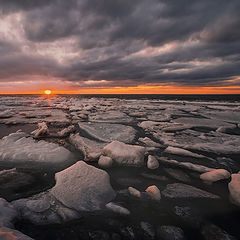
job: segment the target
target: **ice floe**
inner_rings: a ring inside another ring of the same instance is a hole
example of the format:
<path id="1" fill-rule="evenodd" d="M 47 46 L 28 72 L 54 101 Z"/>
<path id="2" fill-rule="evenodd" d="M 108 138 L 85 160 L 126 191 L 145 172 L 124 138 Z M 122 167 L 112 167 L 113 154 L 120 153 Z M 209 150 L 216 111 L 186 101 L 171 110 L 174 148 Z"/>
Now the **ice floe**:
<path id="1" fill-rule="evenodd" d="M 161 195 L 160 191 L 158 187 L 154 185 L 150 186 L 145 190 L 148 195 L 149 195 L 151 199 L 158 201 L 161 199 Z"/>
<path id="2" fill-rule="evenodd" d="M 111 203 L 106 204 L 106 208 L 111 211 L 112 211 L 121 215 L 129 215 L 130 213 L 131 212 L 127 209 L 121 206 L 120 205 L 113 202 L 109 202 Z"/>
<path id="3" fill-rule="evenodd" d="M 145 146 L 150 147 L 159 147 L 163 146 L 159 143 L 155 142 L 149 138 L 147 137 L 143 138 L 140 138 L 137 140 L 145 145 Z"/>
<path id="4" fill-rule="evenodd" d="M 48 191 L 38 194 L 28 198 L 16 200 L 12 202 L 14 208 L 19 212 L 23 219 L 27 219 L 36 224 L 41 224 L 60 223 L 79 218 L 82 211 L 94 211 L 104 209 L 106 204 L 113 200 L 116 195 L 110 184 L 109 175 L 104 171 L 89 165 L 82 161 L 81 161 L 60 172 L 55 175 L 56 181 L 56 185 Z"/>
<path id="5" fill-rule="evenodd" d="M 138 125 L 138 126 L 144 129 L 145 130 L 152 130 L 152 131 L 159 128 L 157 127 L 162 124 L 161 123 L 153 121 L 144 121 L 142 122 Z"/>
<path id="6" fill-rule="evenodd" d="M 110 184 L 109 175 L 104 171 L 91 166 L 87 164 L 81 161 L 60 172 L 55 175 L 56 180 L 56 184 L 50 191 L 55 197 L 65 205 L 76 210 L 88 211 L 101 209 L 102 205 L 104 205 L 109 202 L 115 197 L 115 193 Z"/>
<path id="7" fill-rule="evenodd" d="M 105 111 L 107 112 L 103 112 L 100 114 L 90 114 L 89 119 L 92 122 L 101 122 L 118 123 L 125 123 L 133 121 L 131 120 L 133 119 L 124 113 L 120 111 Z"/>
<path id="8" fill-rule="evenodd" d="M 184 168 L 198 172 L 202 173 L 204 172 L 208 172 L 216 169 L 212 168 L 210 168 L 202 165 L 196 164 L 189 162 L 180 162 L 176 160 L 171 160 L 164 158 L 163 159 L 162 157 L 158 159 L 160 163 L 162 163 L 168 165 L 174 166 L 182 168 Z"/>
<path id="9" fill-rule="evenodd" d="M 89 123 L 84 122 L 80 122 L 78 123 L 81 133 L 81 129 L 82 130 L 86 132 L 92 137 L 98 140 L 105 142 L 110 142 L 115 140 L 127 143 L 131 143 L 134 139 L 136 134 L 136 130 L 130 126 L 127 126 L 119 124 L 99 123 L 95 123 L 87 122 Z"/>
<path id="10" fill-rule="evenodd" d="M 200 133 L 196 131 L 190 130 L 186 130 L 177 134 L 171 133 L 154 133 L 154 137 L 163 142 L 165 145 L 175 147 L 182 148 L 186 150 L 193 151 L 199 151 L 207 153 L 213 153 L 218 155 L 225 154 L 240 154 L 239 144 L 240 140 L 240 136 L 236 135 L 231 135 L 225 134 L 218 132 L 211 131 L 207 133 Z"/>
<path id="11" fill-rule="evenodd" d="M 186 124 L 192 127 L 204 128 L 208 128 L 209 129 L 215 130 L 219 127 L 226 126 L 232 126 L 232 125 L 228 123 L 217 119 L 199 118 L 188 118 L 184 117 L 182 118 L 178 118 L 173 120 L 173 122 L 174 122 L 182 124 Z"/>
<path id="12" fill-rule="evenodd" d="M 49 134 L 49 130 L 47 124 L 44 122 L 40 122 L 42 123 L 38 123 L 38 129 L 34 130 L 31 134 L 32 134 L 36 137 L 47 135 Z"/>
<path id="13" fill-rule="evenodd" d="M 217 170 L 212 170 L 212 171 L 201 174 L 200 177 L 203 181 L 211 182 L 215 182 L 221 180 L 230 178 L 231 175 L 227 170 L 223 169 L 215 169 Z"/>
<path id="14" fill-rule="evenodd" d="M 83 152 L 85 161 L 97 161 L 101 154 L 102 154 L 102 150 L 106 144 L 106 143 L 97 142 L 81 136 L 78 134 L 71 134 L 69 138 L 70 143 L 74 145 L 77 149 Z"/>
<path id="15" fill-rule="evenodd" d="M 73 125 L 72 125 L 68 126 L 68 127 L 61 130 L 62 131 L 57 132 L 58 136 L 62 137 L 66 137 L 67 136 L 75 130 L 75 126 Z"/>
<path id="16" fill-rule="evenodd" d="M 79 218 L 80 214 L 76 210 L 68 208 L 55 198 L 51 193 L 47 191 L 33 196 L 28 198 L 21 199 L 13 201 L 12 203 L 15 208 L 19 213 L 22 219 L 28 220 L 35 224 L 39 225 L 43 225 L 57 223 L 61 223 Z"/>
<path id="17" fill-rule="evenodd" d="M 101 155 L 98 161 L 98 165 L 102 168 L 108 168 L 112 166 L 113 162 L 111 158 L 106 156 Z"/>
<path id="18" fill-rule="evenodd" d="M 140 166 L 144 165 L 144 160 L 145 148 L 140 146 L 134 145 L 129 145 L 122 142 L 117 141 L 113 141 L 104 147 L 103 152 L 103 154 L 113 159 L 113 161 L 120 165 Z"/>
<path id="19" fill-rule="evenodd" d="M 132 187 L 128 187 L 129 194 L 135 197 L 140 198 L 141 198 L 141 192 L 138 190 Z"/>
<path id="20" fill-rule="evenodd" d="M 177 155 L 188 157 L 199 158 L 206 158 L 205 156 L 191 152 L 187 150 L 180 148 L 168 146 L 164 151 L 165 153 Z"/>
<path id="21" fill-rule="evenodd" d="M 234 203 L 240 207 L 240 175 L 239 173 L 237 174 L 232 174 L 231 177 L 231 181 L 228 186 L 230 194 L 231 199 L 233 202 Z"/>
<path id="22" fill-rule="evenodd" d="M 159 167 L 159 163 L 157 159 L 155 159 L 157 158 L 151 155 L 149 155 L 148 158 L 147 163 L 147 167 L 150 169 L 157 169 Z"/>
<path id="23" fill-rule="evenodd" d="M 4 118 L 0 118 L 0 123 L 11 124 L 30 124 L 42 122 L 60 124 L 68 124 L 70 120 L 67 118 L 67 114 L 60 109 L 44 108 L 29 107 L 28 111 L 26 111 L 26 107 L 25 109 L 24 107 L 22 112 L 21 109 L 10 117 Z"/>
<path id="24" fill-rule="evenodd" d="M 39 165 L 44 166 L 53 166 L 57 167 L 63 164 L 68 164 L 74 158 L 72 153 L 69 150 L 54 143 L 50 143 L 43 140 L 39 141 L 34 140 L 34 139 L 24 132 L 18 131 L 2 138 L 0 141 L 0 165 L 13 166 L 27 165 L 33 167 L 39 167 Z"/>

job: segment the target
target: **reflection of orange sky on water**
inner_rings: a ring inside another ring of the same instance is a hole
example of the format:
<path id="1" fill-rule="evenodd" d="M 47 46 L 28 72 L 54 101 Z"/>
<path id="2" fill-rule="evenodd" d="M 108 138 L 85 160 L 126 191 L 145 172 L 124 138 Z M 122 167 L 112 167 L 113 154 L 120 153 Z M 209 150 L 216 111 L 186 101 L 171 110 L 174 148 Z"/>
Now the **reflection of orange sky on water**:
<path id="1" fill-rule="evenodd" d="M 20 239 L 20 236 L 16 236 L 13 232 L 7 231 L 3 229 L 0 228 L 0 239 L 9 240 L 16 240 Z"/>
<path id="2" fill-rule="evenodd" d="M 125 87 L 103 88 L 81 89 L 58 89 L 52 90 L 51 96 L 58 94 L 240 94 L 240 86 L 228 87 L 183 87 L 163 86 L 141 85 L 134 87 Z M 16 91 L 6 92 L 0 93 L 1 94 L 44 94 L 44 90 L 35 90 L 33 91 Z"/>

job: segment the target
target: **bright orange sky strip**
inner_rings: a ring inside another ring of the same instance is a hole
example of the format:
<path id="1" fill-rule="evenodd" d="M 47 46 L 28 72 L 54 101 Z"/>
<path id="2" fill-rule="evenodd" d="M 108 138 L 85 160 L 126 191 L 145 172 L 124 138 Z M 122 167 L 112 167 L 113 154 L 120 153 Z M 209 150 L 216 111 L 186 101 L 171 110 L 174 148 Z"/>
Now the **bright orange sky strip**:
<path id="1" fill-rule="evenodd" d="M 66 90 L 58 89 L 51 89 L 52 94 L 240 94 L 240 86 L 228 87 L 184 87 L 186 88 L 181 87 L 165 86 L 161 86 L 141 85 L 143 86 L 129 87 L 125 87 L 103 88 L 81 89 L 64 89 Z M 0 92 L 0 94 L 44 94 L 45 89 L 40 90 L 28 91 L 22 91 Z"/>

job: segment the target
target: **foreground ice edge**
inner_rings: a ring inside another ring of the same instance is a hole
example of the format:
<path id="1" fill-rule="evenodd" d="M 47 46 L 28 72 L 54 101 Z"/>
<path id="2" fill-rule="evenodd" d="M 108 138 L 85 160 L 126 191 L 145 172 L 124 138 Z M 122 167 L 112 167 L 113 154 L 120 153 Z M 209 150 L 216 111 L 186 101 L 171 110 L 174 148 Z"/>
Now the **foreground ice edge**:
<path id="1" fill-rule="evenodd" d="M 110 179 L 108 173 L 103 170 L 93 167 L 82 161 L 79 161 L 70 167 L 60 172 L 56 173 L 55 177 L 56 179 L 56 185 L 46 192 L 41 193 L 25 199 L 20 199 L 12 202 L 13 206 L 18 210 L 23 218 L 31 221 L 36 224 L 59 223 L 79 218 L 82 211 L 94 211 L 104 209 L 106 204 L 113 200 L 116 195 L 110 184 Z"/>

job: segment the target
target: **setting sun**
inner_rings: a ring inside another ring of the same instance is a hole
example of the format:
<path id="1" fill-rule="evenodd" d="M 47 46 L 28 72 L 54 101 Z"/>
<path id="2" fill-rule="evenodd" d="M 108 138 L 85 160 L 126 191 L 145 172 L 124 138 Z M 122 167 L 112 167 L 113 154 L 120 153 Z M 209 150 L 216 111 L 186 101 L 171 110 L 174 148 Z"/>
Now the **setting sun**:
<path id="1" fill-rule="evenodd" d="M 44 93 L 48 95 L 49 95 L 53 92 L 50 90 L 45 90 Z"/>

